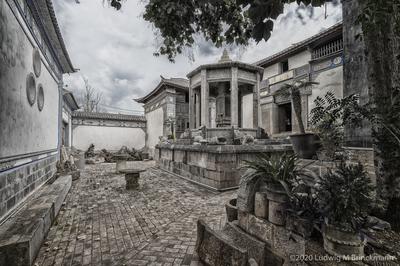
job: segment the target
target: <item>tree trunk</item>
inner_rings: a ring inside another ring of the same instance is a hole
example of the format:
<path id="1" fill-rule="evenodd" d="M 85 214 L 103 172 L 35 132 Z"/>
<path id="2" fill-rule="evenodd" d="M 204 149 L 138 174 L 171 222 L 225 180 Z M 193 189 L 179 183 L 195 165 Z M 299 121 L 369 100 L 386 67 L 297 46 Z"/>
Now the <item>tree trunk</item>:
<path id="1" fill-rule="evenodd" d="M 383 126 L 386 123 L 399 125 L 400 114 L 393 114 L 392 105 L 393 96 L 396 89 L 400 87 L 400 56 L 399 35 L 395 28 L 394 14 L 387 14 L 384 19 L 374 23 L 363 22 L 364 41 L 366 48 L 366 52 L 368 63 L 368 75 L 369 93 L 371 98 L 371 102 L 376 109 L 376 117 L 378 122 L 374 122 L 372 126 L 372 132 L 374 143 L 375 166 L 377 178 L 377 197 L 387 204 L 386 218 L 395 230 L 400 231 L 400 169 L 399 165 L 400 159 L 400 147 L 391 133 Z"/>
<path id="2" fill-rule="evenodd" d="M 301 96 L 299 89 L 294 89 L 293 91 L 292 89 L 291 95 L 293 104 L 293 108 L 298 122 L 299 128 L 299 130 L 301 134 L 305 134 L 305 128 L 303 122 L 302 115 Z"/>

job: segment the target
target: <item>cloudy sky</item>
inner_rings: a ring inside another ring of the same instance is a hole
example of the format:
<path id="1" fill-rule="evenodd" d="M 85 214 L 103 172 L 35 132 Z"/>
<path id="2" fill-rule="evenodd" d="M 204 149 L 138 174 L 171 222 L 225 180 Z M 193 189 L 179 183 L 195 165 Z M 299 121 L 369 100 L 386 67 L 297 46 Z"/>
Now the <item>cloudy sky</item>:
<path id="1" fill-rule="evenodd" d="M 160 80 L 160 75 L 167 77 L 183 77 L 200 64 L 216 62 L 222 54 L 222 50 L 215 47 L 200 38 L 193 52 L 195 60 L 190 60 L 187 54 L 178 56 L 175 63 L 170 63 L 166 57 L 154 57 L 153 54 L 159 41 L 155 36 L 152 26 L 141 17 L 144 10 L 143 0 L 127 0 L 121 11 L 117 11 L 110 7 L 101 0 L 79 0 L 80 4 L 73 0 L 54 0 L 55 6 L 58 19 L 69 54 L 75 67 L 80 72 L 70 75 L 66 75 L 64 80 L 70 90 L 79 98 L 84 87 L 84 78 L 88 79 L 91 86 L 97 89 L 103 96 L 101 108 L 105 111 L 124 113 L 132 113 L 143 110 L 140 104 L 136 103 L 132 99 L 143 96 L 154 88 Z M 328 5 L 325 19 L 325 8 L 301 9 L 294 3 L 285 7 L 285 14 L 279 17 L 275 26 L 272 36 L 268 42 L 254 43 L 247 47 L 227 47 L 230 51 L 231 58 L 251 63 L 273 54 L 322 30 L 340 21 L 342 16 L 341 7 Z"/>

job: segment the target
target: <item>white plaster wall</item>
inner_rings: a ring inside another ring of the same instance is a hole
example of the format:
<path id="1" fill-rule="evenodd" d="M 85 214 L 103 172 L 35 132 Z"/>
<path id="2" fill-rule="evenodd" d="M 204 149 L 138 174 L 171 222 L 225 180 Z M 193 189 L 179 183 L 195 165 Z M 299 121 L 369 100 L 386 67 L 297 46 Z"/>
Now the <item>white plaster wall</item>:
<path id="1" fill-rule="evenodd" d="M 150 149 L 150 150 L 154 149 L 155 145 L 158 144 L 159 140 L 159 136 L 163 136 L 163 125 L 164 113 L 162 107 L 161 107 L 145 114 L 147 122 L 147 132 L 148 136 L 147 137 L 146 148 Z"/>
<path id="2" fill-rule="evenodd" d="M 96 126 L 78 125 L 73 127 L 73 146 L 78 149 L 85 150 L 93 143 L 95 146 L 95 150 L 105 149 L 114 151 L 119 150 L 122 146 L 126 146 L 129 148 L 142 149 L 145 145 L 145 133 L 142 129 L 138 128 L 110 127 L 100 126 Z"/>
<path id="3" fill-rule="evenodd" d="M 312 93 L 309 97 L 308 102 L 308 113 L 310 113 L 311 109 L 315 107 L 314 101 L 318 96 L 323 97 L 328 91 L 332 91 L 336 97 L 341 98 L 343 97 L 343 67 L 342 66 L 324 71 L 318 74 L 314 80 L 320 84 L 313 86 Z"/>
<path id="4" fill-rule="evenodd" d="M 288 58 L 289 68 L 290 70 L 296 68 L 303 66 L 307 64 L 308 64 L 311 59 L 311 53 L 307 50 L 302 52 L 301 52 L 292 56 Z"/>
<path id="5" fill-rule="evenodd" d="M 25 26 L 21 27 L 17 20 L 10 9 L 6 1 L 0 1 L 0 126 L 0 158 L 7 158 L 7 157 L 55 149 L 58 147 L 58 138 L 59 116 L 60 112 L 59 105 L 59 94 L 58 81 L 53 77 L 45 66 L 47 63 L 42 55 L 41 75 L 36 80 L 36 86 L 41 83 L 44 88 L 44 108 L 40 113 L 36 100 L 32 107 L 28 102 L 26 91 L 26 78 L 29 73 L 33 73 L 33 48 L 37 45 Z M 21 15 L 17 17 L 22 21 Z"/>
<path id="6" fill-rule="evenodd" d="M 264 69 L 263 80 L 266 80 L 273 76 L 278 75 L 279 73 L 279 65 L 277 62 L 276 64 L 269 66 Z"/>
<path id="7" fill-rule="evenodd" d="M 253 94 L 248 94 L 243 96 L 241 102 L 242 100 L 242 128 L 253 128 Z"/>

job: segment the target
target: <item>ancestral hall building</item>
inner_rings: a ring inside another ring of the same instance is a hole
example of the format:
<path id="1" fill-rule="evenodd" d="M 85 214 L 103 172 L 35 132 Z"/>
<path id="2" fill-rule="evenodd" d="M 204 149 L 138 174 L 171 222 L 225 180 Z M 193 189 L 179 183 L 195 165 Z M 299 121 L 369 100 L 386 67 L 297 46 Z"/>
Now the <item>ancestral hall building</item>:
<path id="1" fill-rule="evenodd" d="M 260 92 L 261 126 L 272 136 L 285 136 L 298 131 L 298 124 L 293 111 L 290 98 L 274 95 L 274 94 L 283 84 L 290 84 L 297 80 L 304 80 L 317 82 L 318 84 L 306 89 L 301 92 L 301 96 L 303 116 L 304 123 L 307 123 L 310 111 L 314 106 L 314 100 L 319 96 L 323 96 L 329 91 L 333 92 L 337 97 L 343 97 L 343 48 L 342 23 L 339 23 L 305 40 L 295 44 L 280 52 L 257 62 L 254 64 L 264 69 Z"/>
<path id="2" fill-rule="evenodd" d="M 61 74 L 75 72 L 63 41 L 57 22 L 51 0 L 37 0 L 33 1 L 19 0 L 1 0 L 0 5 L 0 133 L 0 221 L 11 213 L 30 195 L 37 191 L 48 180 L 55 174 L 62 138 L 61 132 L 63 87 Z"/>
<path id="3" fill-rule="evenodd" d="M 173 138 L 179 138 L 182 133 L 189 127 L 189 80 L 182 78 L 173 78 L 167 79 L 161 76 L 161 80 L 157 86 L 147 95 L 134 101 L 144 104 L 146 123 L 146 148 L 152 156 L 154 153 L 154 147 L 159 141 L 159 137 L 161 136 Z"/>

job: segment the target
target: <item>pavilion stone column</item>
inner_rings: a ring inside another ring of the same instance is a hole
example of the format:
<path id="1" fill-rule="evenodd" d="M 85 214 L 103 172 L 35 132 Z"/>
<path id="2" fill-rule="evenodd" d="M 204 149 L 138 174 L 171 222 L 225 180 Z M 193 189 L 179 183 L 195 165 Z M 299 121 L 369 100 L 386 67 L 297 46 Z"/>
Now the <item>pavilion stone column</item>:
<path id="1" fill-rule="evenodd" d="M 190 81 L 189 90 L 189 128 L 192 129 L 196 127 L 195 122 L 196 117 L 195 114 L 195 95 L 192 86 L 191 82 Z"/>
<path id="2" fill-rule="evenodd" d="M 200 95 L 197 91 L 195 94 L 195 128 L 199 127 L 200 125 Z"/>
<path id="3" fill-rule="evenodd" d="M 201 70 L 201 126 L 205 126 L 209 129 L 209 88 L 207 80 L 207 72 L 205 69 Z"/>
<path id="4" fill-rule="evenodd" d="M 221 83 L 218 84 L 218 94 L 216 100 L 216 107 L 217 113 L 218 119 L 221 114 L 224 118 L 225 116 L 225 84 L 221 82 Z"/>
<path id="5" fill-rule="evenodd" d="M 239 109 L 238 100 L 238 68 L 236 67 L 234 67 L 230 70 L 232 71 L 231 88 L 231 126 L 236 127 L 238 127 L 238 107 Z"/>
<path id="6" fill-rule="evenodd" d="M 261 125 L 260 116 L 261 118 L 260 100 L 260 75 L 257 71 L 256 78 L 256 84 L 254 85 L 253 94 L 253 128 L 258 128 L 259 125 Z"/>

